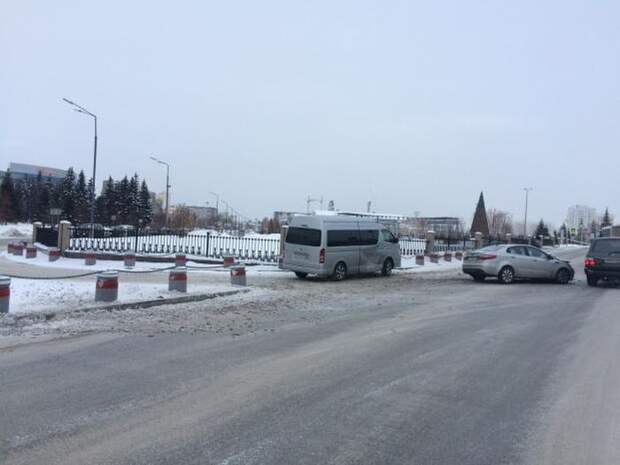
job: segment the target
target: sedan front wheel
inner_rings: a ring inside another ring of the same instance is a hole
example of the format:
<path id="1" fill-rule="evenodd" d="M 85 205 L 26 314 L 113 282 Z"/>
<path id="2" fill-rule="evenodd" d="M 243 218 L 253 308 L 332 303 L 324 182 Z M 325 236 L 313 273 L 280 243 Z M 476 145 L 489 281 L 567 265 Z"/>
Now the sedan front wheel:
<path id="1" fill-rule="evenodd" d="M 504 284 L 512 284 L 514 281 L 515 276 L 514 274 L 514 270 L 513 268 L 509 266 L 504 266 L 500 271 L 498 277 L 499 281 Z"/>

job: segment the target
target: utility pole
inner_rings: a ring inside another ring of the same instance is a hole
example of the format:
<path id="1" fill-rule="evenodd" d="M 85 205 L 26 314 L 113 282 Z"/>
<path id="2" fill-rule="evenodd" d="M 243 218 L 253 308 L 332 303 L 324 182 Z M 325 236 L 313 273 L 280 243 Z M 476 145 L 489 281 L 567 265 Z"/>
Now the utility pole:
<path id="1" fill-rule="evenodd" d="M 165 225 L 168 226 L 169 201 L 169 192 L 171 185 L 170 187 L 169 176 L 169 171 L 170 165 L 166 162 L 158 159 L 151 155 L 150 159 L 156 162 L 165 166 L 166 166 L 166 192 L 165 215 Z"/>
<path id="2" fill-rule="evenodd" d="M 528 237 L 527 236 L 527 226 L 528 206 L 529 192 L 533 190 L 533 188 L 522 188 L 525 192 L 525 205 L 524 226 L 524 238 Z"/>
<path id="3" fill-rule="evenodd" d="M 95 208 L 96 203 L 95 194 L 96 177 L 97 155 L 97 143 L 98 139 L 97 130 L 97 116 L 87 110 L 83 107 L 70 100 L 63 98 L 65 102 L 73 106 L 75 111 L 88 115 L 94 119 L 94 143 L 93 166 L 92 183 L 90 191 L 90 216 L 91 238 L 95 237 L 94 236 Z"/>

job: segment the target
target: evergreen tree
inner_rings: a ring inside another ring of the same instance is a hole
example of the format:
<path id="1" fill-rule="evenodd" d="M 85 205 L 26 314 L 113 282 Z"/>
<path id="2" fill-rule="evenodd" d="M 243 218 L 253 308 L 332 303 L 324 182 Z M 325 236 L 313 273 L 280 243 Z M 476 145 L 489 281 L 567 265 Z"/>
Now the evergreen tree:
<path id="1" fill-rule="evenodd" d="M 19 219 L 18 202 L 15 191 L 15 186 L 9 169 L 7 171 L 0 184 L 0 222 L 15 222 Z"/>
<path id="2" fill-rule="evenodd" d="M 79 171 L 75 189 L 75 218 L 78 223 L 88 223 L 90 220 L 90 207 L 88 189 L 86 183 L 86 179 L 83 171 Z"/>
<path id="3" fill-rule="evenodd" d="M 65 177 L 59 186 L 58 193 L 58 198 L 60 206 L 62 210 L 62 218 L 71 222 L 75 222 L 77 210 L 76 187 L 76 180 L 73 168 L 69 168 Z"/>
<path id="4" fill-rule="evenodd" d="M 610 216 L 608 208 L 606 208 L 604 215 L 601 222 L 601 228 L 610 226 L 612 225 L 611 216 Z"/>
<path id="5" fill-rule="evenodd" d="M 105 224 L 114 224 L 119 220 L 117 217 L 119 213 L 117 198 L 118 198 L 117 191 L 117 185 L 111 176 L 109 177 L 105 184 L 105 188 L 102 196 L 104 199 L 102 203 L 103 204 L 103 208 L 105 220 L 101 221 Z M 112 220 L 113 215 L 117 219 Z"/>
<path id="6" fill-rule="evenodd" d="M 144 226 L 150 224 L 152 220 L 152 213 L 151 194 L 149 190 L 145 180 L 143 180 L 140 187 L 139 198 L 139 210 L 138 216 Z"/>
<path id="7" fill-rule="evenodd" d="M 129 193 L 129 181 L 126 175 L 116 186 L 117 194 L 117 206 L 119 214 L 119 223 L 123 224 L 127 224 L 129 220 L 130 213 L 131 207 L 131 201 Z"/>
<path id="8" fill-rule="evenodd" d="M 128 224 L 135 225 L 139 218 L 139 209 L 140 205 L 139 192 L 139 182 L 138 175 L 134 173 L 134 176 L 130 179 L 128 187 L 128 216 L 127 220 Z"/>
<path id="9" fill-rule="evenodd" d="M 535 233 L 535 237 L 537 238 L 541 236 L 546 237 L 550 236 L 549 235 L 549 231 L 543 220 L 541 219 L 536 229 Z"/>

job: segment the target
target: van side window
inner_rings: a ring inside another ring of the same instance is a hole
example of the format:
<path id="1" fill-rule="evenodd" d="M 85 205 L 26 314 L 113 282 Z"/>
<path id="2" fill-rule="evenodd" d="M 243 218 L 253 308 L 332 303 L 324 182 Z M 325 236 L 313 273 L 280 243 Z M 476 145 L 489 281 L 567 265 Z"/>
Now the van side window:
<path id="1" fill-rule="evenodd" d="M 359 230 L 328 230 L 327 233 L 327 247 L 352 246 L 356 246 L 360 244 L 359 234 Z"/>
<path id="2" fill-rule="evenodd" d="M 360 245 L 376 245 L 378 241 L 379 235 L 379 231 L 377 230 L 360 230 Z"/>
<path id="3" fill-rule="evenodd" d="M 286 243 L 299 245 L 320 247 L 321 243 L 321 231 L 317 229 L 304 228 L 298 227 L 289 227 L 288 230 L 285 241 Z"/>
<path id="4" fill-rule="evenodd" d="M 387 229 L 383 229 L 382 231 L 381 229 L 381 240 L 385 242 L 387 242 L 396 243 L 397 241 L 396 237 L 388 230 Z"/>

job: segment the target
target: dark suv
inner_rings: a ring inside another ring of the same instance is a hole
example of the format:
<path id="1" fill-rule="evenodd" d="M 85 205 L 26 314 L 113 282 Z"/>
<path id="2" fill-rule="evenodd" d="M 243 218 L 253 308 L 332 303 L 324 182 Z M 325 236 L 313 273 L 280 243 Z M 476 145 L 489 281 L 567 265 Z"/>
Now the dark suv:
<path id="1" fill-rule="evenodd" d="M 612 237 L 610 238 L 598 238 L 593 240 L 585 260 L 585 270 L 588 286 L 596 286 L 600 279 L 611 279 L 620 280 L 620 237 Z"/>

